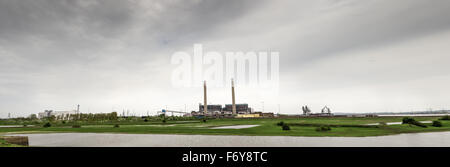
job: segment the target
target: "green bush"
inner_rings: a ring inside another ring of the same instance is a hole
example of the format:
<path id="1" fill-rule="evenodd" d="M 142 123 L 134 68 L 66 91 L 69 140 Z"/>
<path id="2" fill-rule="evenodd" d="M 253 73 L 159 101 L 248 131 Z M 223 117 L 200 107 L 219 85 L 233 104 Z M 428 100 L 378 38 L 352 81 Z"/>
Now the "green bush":
<path id="1" fill-rule="evenodd" d="M 167 123 L 166 122 L 165 118 L 164 120 L 162 120 L 163 123 Z"/>
<path id="2" fill-rule="evenodd" d="M 318 127 L 317 126 L 316 131 L 329 131 L 332 129 L 328 126 L 320 126 L 322 127 Z"/>
<path id="3" fill-rule="evenodd" d="M 408 117 L 404 117 L 402 121 L 402 124 L 407 124 L 414 125 L 425 128 L 427 127 L 426 125 L 420 122 L 415 120 L 415 119 Z"/>
<path id="4" fill-rule="evenodd" d="M 450 116 L 448 115 L 446 115 L 442 117 L 438 120 L 450 120 Z"/>
<path id="5" fill-rule="evenodd" d="M 282 121 L 276 124 L 279 126 L 282 126 L 286 124 Z"/>
<path id="6" fill-rule="evenodd" d="M 206 121 L 206 119 L 203 119 L 204 124 Z"/>
<path id="7" fill-rule="evenodd" d="M 144 122 L 148 122 L 148 119 L 144 119 Z"/>
<path id="8" fill-rule="evenodd" d="M 72 128 L 81 128 L 81 125 L 72 125 Z"/>
<path id="9" fill-rule="evenodd" d="M 283 124 L 282 126 L 282 130 L 290 130 L 290 128 L 287 124 Z"/>
<path id="10" fill-rule="evenodd" d="M 66 121 L 62 121 L 62 124 L 66 124 Z"/>
<path id="11" fill-rule="evenodd" d="M 114 127 L 115 128 L 119 128 L 121 126 L 119 124 L 115 124 Z"/>
<path id="12" fill-rule="evenodd" d="M 426 128 L 427 126 L 424 124 L 418 121 L 413 121 L 415 122 L 409 123 L 420 127 Z"/>
<path id="13" fill-rule="evenodd" d="M 46 128 L 51 127 L 51 126 L 50 122 L 48 122 L 44 124 L 43 127 Z"/>
<path id="14" fill-rule="evenodd" d="M 442 127 L 442 123 L 439 121 L 433 121 L 432 124 L 432 126 L 437 127 Z"/>
<path id="15" fill-rule="evenodd" d="M 408 117 L 404 117 L 402 120 L 402 124 L 412 124 L 413 122 L 417 122 L 412 118 Z"/>
<path id="16" fill-rule="evenodd" d="M 27 127 L 29 125 L 24 124 L 23 127 Z"/>

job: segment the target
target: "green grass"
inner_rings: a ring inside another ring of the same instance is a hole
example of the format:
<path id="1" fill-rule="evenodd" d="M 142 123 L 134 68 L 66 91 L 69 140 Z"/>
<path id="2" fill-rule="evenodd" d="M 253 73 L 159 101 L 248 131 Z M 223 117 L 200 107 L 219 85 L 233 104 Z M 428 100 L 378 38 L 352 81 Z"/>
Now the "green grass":
<path id="1" fill-rule="evenodd" d="M 0 147 L 25 147 L 25 146 L 13 144 L 7 143 L 5 140 L 1 139 L 0 140 Z"/>
<path id="2" fill-rule="evenodd" d="M 429 126 L 426 128 L 419 127 L 412 125 L 396 125 L 382 126 L 360 127 L 356 126 L 373 123 L 386 122 L 401 122 L 403 117 L 379 117 L 375 118 L 300 118 L 278 119 L 218 119 L 208 120 L 205 124 L 199 120 L 195 120 L 194 122 L 170 121 L 163 123 L 160 121 L 153 121 L 146 122 L 142 121 L 128 122 L 113 122 L 105 123 L 85 122 L 68 123 L 64 124 L 52 123 L 52 127 L 44 128 L 40 126 L 30 127 L 8 128 L 0 128 L 0 135 L 3 133 L 33 133 L 78 132 L 111 133 L 155 134 L 192 134 L 215 135 L 237 135 L 260 136 L 337 136 L 354 137 L 371 136 L 390 135 L 404 133 L 431 132 L 442 131 L 450 131 L 450 121 L 441 121 L 444 127 L 435 127 Z M 228 125 L 261 125 L 256 127 L 243 129 L 209 129 L 212 127 L 225 126 Z M 316 126 L 310 126 L 311 125 L 320 124 L 331 125 L 331 131 L 326 131 L 320 132 L 316 131 Z M 438 120 L 439 117 L 415 117 L 414 119 L 418 121 L 427 121 Z M 290 125 L 290 130 L 284 131 L 281 127 L 276 125 L 280 120 Z M 82 128 L 72 128 L 72 124 L 79 124 Z M 120 124 L 120 128 L 114 128 L 113 124 Z M 302 124 L 308 124 L 309 126 L 302 126 Z"/>

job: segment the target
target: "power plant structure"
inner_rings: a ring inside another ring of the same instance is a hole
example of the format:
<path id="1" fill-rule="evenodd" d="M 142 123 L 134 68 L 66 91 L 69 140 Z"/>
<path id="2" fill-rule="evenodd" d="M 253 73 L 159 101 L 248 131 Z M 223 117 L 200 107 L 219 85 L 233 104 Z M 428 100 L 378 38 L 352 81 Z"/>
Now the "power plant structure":
<path id="1" fill-rule="evenodd" d="M 204 81 L 204 104 L 207 105 L 207 90 L 206 81 Z M 205 107 L 203 111 L 204 115 L 206 115 L 208 110 L 208 107 Z"/>
<path id="2" fill-rule="evenodd" d="M 234 81 L 235 80 L 231 79 L 232 93 L 232 114 L 235 115 L 236 115 L 236 111 L 235 96 L 234 85 Z"/>
<path id="3" fill-rule="evenodd" d="M 208 106 L 207 99 L 207 86 L 206 81 L 204 81 L 203 90 L 203 104 L 199 103 L 199 108 L 198 112 L 195 111 L 191 112 L 190 116 L 205 117 L 227 117 L 231 118 L 236 117 L 268 117 L 273 116 L 273 113 L 254 112 L 253 109 L 248 106 L 249 105 L 244 103 L 242 104 L 236 104 L 236 100 L 234 80 L 232 78 L 231 81 L 231 91 L 232 95 L 231 104 L 225 104 L 225 107 L 220 104 L 209 104 Z"/>

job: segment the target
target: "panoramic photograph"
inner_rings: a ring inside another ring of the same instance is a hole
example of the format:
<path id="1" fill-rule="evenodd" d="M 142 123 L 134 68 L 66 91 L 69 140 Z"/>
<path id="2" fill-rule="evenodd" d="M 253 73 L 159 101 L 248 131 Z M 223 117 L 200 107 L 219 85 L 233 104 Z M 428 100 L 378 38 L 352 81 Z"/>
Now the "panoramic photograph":
<path id="1" fill-rule="evenodd" d="M 281 150 L 296 147 L 450 147 L 450 65 L 450 1 L 442 0 L 427 1 L 419 0 L 258 0 L 4 0 L 0 0 L 0 147 L 15 149 L 53 147 L 155 147 L 214 148 L 268 148 L 269 152 L 259 152 L 253 156 L 264 162 L 271 155 L 269 147 L 277 147 Z M 202 161 L 227 160 L 233 155 L 198 155 L 188 151 L 175 158 L 185 161 Z"/>

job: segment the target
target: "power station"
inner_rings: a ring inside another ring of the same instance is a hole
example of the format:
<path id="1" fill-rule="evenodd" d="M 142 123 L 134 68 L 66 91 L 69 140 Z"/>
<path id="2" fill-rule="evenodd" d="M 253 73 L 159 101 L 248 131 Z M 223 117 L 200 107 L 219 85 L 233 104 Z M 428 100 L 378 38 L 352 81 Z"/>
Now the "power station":
<path id="1" fill-rule="evenodd" d="M 232 91 L 232 114 L 235 115 L 236 115 L 236 109 L 235 98 L 234 83 L 233 79 L 231 79 Z"/>
<path id="2" fill-rule="evenodd" d="M 194 111 L 189 115 L 200 117 L 230 117 L 228 118 L 237 117 L 273 117 L 273 113 L 254 112 L 253 109 L 248 106 L 249 105 L 244 103 L 242 104 L 236 104 L 236 99 L 234 79 L 231 79 L 231 96 L 232 94 L 231 104 L 225 104 L 225 106 L 219 105 L 221 104 L 209 104 L 208 106 L 207 95 L 207 86 L 206 81 L 204 81 L 203 88 L 203 104 L 199 103 L 199 110 L 198 112 Z"/>

